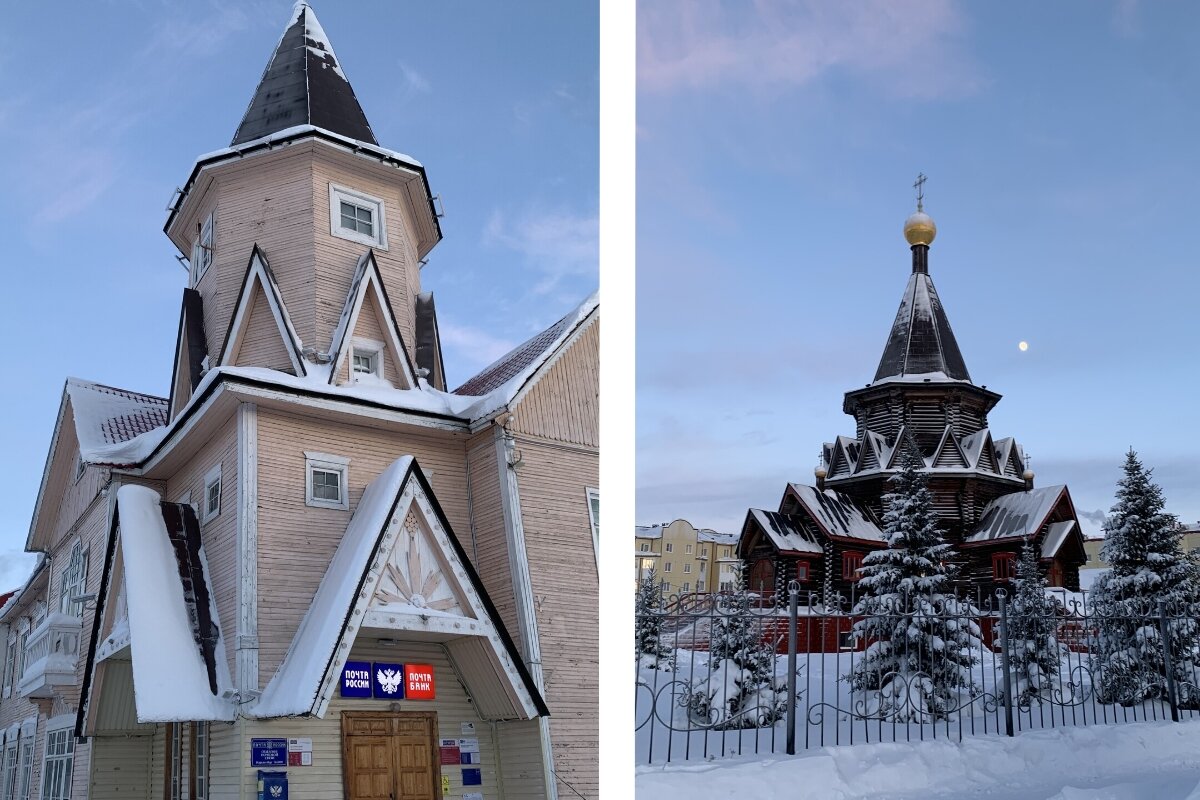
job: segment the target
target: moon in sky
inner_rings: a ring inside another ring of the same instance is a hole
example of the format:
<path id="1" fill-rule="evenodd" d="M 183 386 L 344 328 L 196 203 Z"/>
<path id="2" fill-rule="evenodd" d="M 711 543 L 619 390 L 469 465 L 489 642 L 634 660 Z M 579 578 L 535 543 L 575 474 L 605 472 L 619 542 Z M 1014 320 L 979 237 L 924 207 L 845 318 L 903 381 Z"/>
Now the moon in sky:
<path id="1" fill-rule="evenodd" d="M 1023 352 L 1028 350 L 1029 345 L 1027 341 L 1020 341 L 1018 345 L 1019 350 Z"/>

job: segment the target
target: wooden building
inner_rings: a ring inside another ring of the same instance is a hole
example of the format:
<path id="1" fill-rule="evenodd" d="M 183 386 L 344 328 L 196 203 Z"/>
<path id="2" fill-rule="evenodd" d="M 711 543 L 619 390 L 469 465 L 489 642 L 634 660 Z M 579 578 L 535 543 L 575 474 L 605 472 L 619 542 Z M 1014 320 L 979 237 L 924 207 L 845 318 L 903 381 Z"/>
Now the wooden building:
<path id="1" fill-rule="evenodd" d="M 172 205 L 164 232 L 190 261 L 167 397 L 154 397 L 72 378 L 65 385 L 26 548 L 44 555 L 29 582 L 1 609 L 0 798 L 258 798 L 260 770 L 284 771 L 293 797 L 436 798 L 474 793 L 500 798 L 598 797 L 598 673 L 596 552 L 599 518 L 597 413 L 599 309 L 596 295 L 453 391 L 448 391 L 432 294 L 421 291 L 420 263 L 442 236 L 424 166 L 379 144 L 311 7 L 298 3 L 231 145 L 199 159 Z"/>
<path id="2" fill-rule="evenodd" d="M 738 552 L 746 564 L 749 587 L 757 591 L 776 589 L 795 579 L 807 590 L 852 596 L 864 555 L 886 545 L 880 522 L 891 476 L 895 474 L 903 440 L 911 436 L 923 457 L 939 525 L 958 553 L 960 590 L 989 592 L 1010 582 L 1023 541 L 1030 541 L 1037 550 L 1050 585 L 1078 590 L 1078 570 L 1086 560 L 1082 533 L 1066 486 L 1035 487 L 1021 447 L 1012 437 L 995 438 L 988 425 L 988 415 L 1002 396 L 972 381 L 928 270 L 928 253 L 937 229 L 920 206 L 904 225 L 912 256 L 912 271 L 872 383 L 846 393 L 842 409 L 855 420 L 855 433 L 824 444 L 814 486 L 788 484 L 777 511 L 749 509 L 743 528 Z"/>

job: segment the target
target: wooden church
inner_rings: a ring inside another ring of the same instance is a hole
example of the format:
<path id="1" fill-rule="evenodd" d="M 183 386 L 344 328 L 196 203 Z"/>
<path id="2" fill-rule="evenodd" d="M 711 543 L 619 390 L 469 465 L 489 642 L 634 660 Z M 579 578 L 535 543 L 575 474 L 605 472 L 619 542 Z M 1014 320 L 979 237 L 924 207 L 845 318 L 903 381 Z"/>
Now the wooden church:
<path id="1" fill-rule="evenodd" d="M 598 796 L 598 299 L 595 295 L 452 391 L 443 367 L 434 298 L 421 285 L 423 259 L 443 237 L 425 166 L 380 144 L 312 8 L 296 4 L 230 146 L 198 158 L 171 205 L 164 232 L 189 263 L 166 396 L 158 397 L 71 378 L 66 382 L 25 549 L 43 555 L 29 581 L 0 610 L 0 799 L 151 798 L 202 800 L 295 797 L 432 800 L 453 796 L 535 800 Z"/>
<path id="2" fill-rule="evenodd" d="M 912 270 L 872 383 L 845 393 L 842 409 L 856 420 L 855 434 L 823 444 L 814 486 L 788 483 L 777 511 L 749 509 L 743 527 L 738 552 L 747 568 L 747 583 L 752 590 L 770 594 L 794 579 L 807 591 L 821 592 L 827 588 L 852 597 L 864 555 L 886 546 L 881 523 L 890 478 L 897 472 L 904 440 L 911 436 L 923 457 L 937 516 L 946 539 L 956 546 L 960 563 L 958 579 L 960 590 L 991 592 L 1011 581 L 1023 542 L 1030 541 L 1038 553 L 1050 585 L 1079 590 L 1078 568 L 1086 561 L 1082 534 L 1067 486 L 1036 487 L 1022 448 L 1013 437 L 995 438 L 987 417 L 1002 396 L 973 383 L 928 270 L 929 249 L 937 230 L 919 198 L 917 211 L 905 222 L 904 233 L 912 252 Z"/>

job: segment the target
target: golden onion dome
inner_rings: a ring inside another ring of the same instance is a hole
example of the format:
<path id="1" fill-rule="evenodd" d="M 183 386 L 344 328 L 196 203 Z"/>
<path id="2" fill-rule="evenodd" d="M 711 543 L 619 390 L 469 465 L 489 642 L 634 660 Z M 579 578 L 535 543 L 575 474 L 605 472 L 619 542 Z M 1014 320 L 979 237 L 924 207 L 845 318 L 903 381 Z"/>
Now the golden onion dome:
<path id="1" fill-rule="evenodd" d="M 931 217 L 919 210 L 908 217 L 904 225 L 904 235 L 910 246 L 921 244 L 929 246 L 936 236 L 937 230 L 936 225 Z"/>

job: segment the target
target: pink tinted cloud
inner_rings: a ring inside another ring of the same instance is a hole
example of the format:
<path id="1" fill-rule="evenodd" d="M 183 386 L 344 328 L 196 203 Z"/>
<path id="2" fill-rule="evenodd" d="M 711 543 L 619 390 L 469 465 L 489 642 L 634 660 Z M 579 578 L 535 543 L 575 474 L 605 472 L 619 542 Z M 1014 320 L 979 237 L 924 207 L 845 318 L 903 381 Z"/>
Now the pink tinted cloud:
<path id="1" fill-rule="evenodd" d="M 965 46 L 967 24 L 956 0 L 859 0 L 851 3 L 820 0 L 759 0 L 752 5 L 718 0 L 673 0 L 641 3 L 638 24 L 638 80 L 641 91 L 653 93 L 730 88 L 769 91 L 806 85 L 832 69 L 841 69 L 876 81 L 900 98 L 927 99 L 973 93 L 979 83 L 977 69 Z"/>

